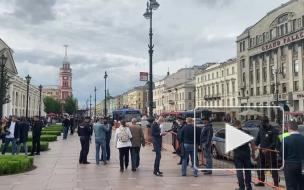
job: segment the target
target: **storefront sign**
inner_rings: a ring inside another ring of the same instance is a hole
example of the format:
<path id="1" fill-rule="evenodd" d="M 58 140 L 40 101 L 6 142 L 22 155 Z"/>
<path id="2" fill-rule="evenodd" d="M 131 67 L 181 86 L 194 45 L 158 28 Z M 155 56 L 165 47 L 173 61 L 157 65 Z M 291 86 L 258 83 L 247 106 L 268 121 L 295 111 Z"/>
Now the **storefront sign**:
<path id="1" fill-rule="evenodd" d="M 148 73 L 146 72 L 140 72 L 140 81 L 148 81 Z"/>
<path id="2" fill-rule="evenodd" d="M 263 52 L 280 47 L 281 46 L 283 46 L 293 42 L 298 41 L 302 39 L 304 39 L 304 30 L 297 32 L 293 34 L 279 39 L 269 43 L 262 46 L 262 52 Z"/>

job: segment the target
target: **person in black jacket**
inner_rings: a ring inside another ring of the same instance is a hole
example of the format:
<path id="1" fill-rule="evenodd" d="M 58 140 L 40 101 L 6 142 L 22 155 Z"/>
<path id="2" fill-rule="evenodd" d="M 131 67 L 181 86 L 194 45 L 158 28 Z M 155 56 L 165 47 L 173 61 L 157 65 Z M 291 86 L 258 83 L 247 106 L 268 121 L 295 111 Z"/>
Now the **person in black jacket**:
<path id="1" fill-rule="evenodd" d="M 66 140 L 67 139 L 68 131 L 71 125 L 71 124 L 70 120 L 68 116 L 65 116 L 64 120 L 63 120 L 62 124 L 64 128 L 63 133 L 63 140 Z"/>
<path id="2" fill-rule="evenodd" d="M 184 147 L 184 152 L 182 162 L 182 167 L 181 172 L 182 170 L 182 176 L 186 176 L 189 157 L 190 155 L 191 161 L 193 166 L 196 165 L 197 168 L 198 164 L 198 161 L 196 153 L 197 151 L 197 146 L 194 142 L 194 138 L 195 140 L 196 136 L 194 136 L 194 130 L 198 130 L 198 128 L 194 128 L 193 121 L 193 119 L 192 118 L 188 118 L 186 119 L 187 125 L 181 130 L 180 139 L 181 137 L 181 141 Z M 193 174 L 196 178 L 198 175 L 198 170 L 193 167 L 193 172 Z M 194 158 L 196 163 L 197 164 L 194 164 Z"/>
<path id="3" fill-rule="evenodd" d="M 91 164 L 87 161 L 87 157 L 89 152 L 90 140 L 92 133 L 92 126 L 90 122 L 90 117 L 86 117 L 84 122 L 79 125 L 78 130 L 78 136 L 80 137 L 81 149 L 79 159 L 79 164 Z"/>
<path id="4" fill-rule="evenodd" d="M 212 159 L 211 150 L 213 134 L 213 128 L 212 124 L 209 120 L 209 115 L 205 115 L 204 117 L 203 115 L 204 126 L 202 130 L 201 131 L 200 141 L 201 147 L 204 153 L 204 155 L 206 162 L 206 170 L 204 171 L 204 175 L 211 175 L 212 173 L 213 161 Z"/>
<path id="5" fill-rule="evenodd" d="M 162 136 L 166 135 L 168 133 L 163 130 L 164 117 L 159 117 L 159 118 L 156 123 L 155 121 L 152 125 L 152 130 L 151 128 L 152 133 L 153 145 L 155 152 L 156 155 L 154 165 L 154 170 L 153 174 L 157 176 L 161 176 L 164 174 L 160 171 L 159 167 L 160 167 L 161 154 L 162 144 Z"/>
<path id="6" fill-rule="evenodd" d="M 12 143 L 12 153 L 14 156 L 17 152 L 17 144 L 16 144 L 19 139 L 19 125 L 16 116 L 12 116 L 12 117 L 7 124 L 7 125 L 4 130 L 5 130 L 5 143 L 3 147 L 2 152 L 3 156 L 5 154 L 8 147 L 9 143 Z"/>
<path id="7" fill-rule="evenodd" d="M 40 155 L 40 142 L 41 132 L 43 127 L 43 123 L 42 122 L 37 115 L 36 117 L 35 115 L 32 125 L 32 148 L 30 156 L 33 156 L 36 151 L 36 155 Z"/>
<path id="8" fill-rule="evenodd" d="M 104 125 L 108 125 L 109 126 L 109 130 L 106 133 L 106 158 L 108 162 L 110 159 L 111 149 L 110 144 L 112 133 L 112 128 L 114 124 L 113 120 L 111 118 L 107 118 L 104 123 Z M 104 151 L 103 153 L 102 151 L 102 159 L 103 157 Z"/>
<path id="9" fill-rule="evenodd" d="M 258 168 L 260 169 L 269 168 L 274 170 L 271 171 L 273 179 L 274 185 L 274 186 L 279 187 L 279 177 L 278 172 L 279 171 L 273 169 L 280 169 L 278 167 L 277 154 L 275 150 L 277 146 L 278 136 L 279 132 L 269 124 L 269 119 L 265 116 L 266 117 L 262 118 L 262 123 L 255 141 L 256 146 L 259 146 L 260 148 L 258 160 Z M 255 186 L 265 186 L 264 182 L 265 180 L 265 172 L 264 170 L 260 170 L 256 173 L 258 173 L 258 177 L 260 182 L 255 184 Z"/>
<path id="10" fill-rule="evenodd" d="M 284 159 L 285 163 L 284 167 L 284 171 L 286 186 L 287 190 L 302 190 L 304 189 L 304 185 L 302 171 L 302 162 L 304 159 L 304 136 L 299 133 L 298 130 L 298 126 L 296 122 L 292 122 L 289 126 L 288 130 L 289 134 L 289 136 L 285 137 L 284 140 Z"/>
<path id="11" fill-rule="evenodd" d="M 19 141 L 17 143 L 18 147 L 17 148 L 17 154 L 19 154 L 21 147 L 22 144 L 23 146 L 23 147 L 25 155 L 29 154 L 28 153 L 27 141 L 28 137 L 29 128 L 30 126 L 28 120 L 24 117 L 23 116 L 20 120 L 19 125 Z"/>

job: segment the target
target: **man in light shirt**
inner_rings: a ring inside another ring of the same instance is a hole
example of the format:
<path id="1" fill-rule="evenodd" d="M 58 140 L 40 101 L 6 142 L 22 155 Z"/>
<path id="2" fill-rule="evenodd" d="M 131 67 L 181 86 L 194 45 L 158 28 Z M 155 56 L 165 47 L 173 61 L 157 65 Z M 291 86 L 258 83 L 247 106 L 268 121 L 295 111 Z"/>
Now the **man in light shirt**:
<path id="1" fill-rule="evenodd" d="M 19 131 L 17 119 L 14 115 L 10 121 L 9 121 L 7 126 L 5 130 L 6 134 L 5 138 L 5 142 L 4 146 L 2 150 L 2 155 L 4 155 L 5 154 L 8 147 L 11 142 L 12 144 L 12 155 L 15 155 L 17 151 L 17 145 L 16 143 L 19 139 Z"/>

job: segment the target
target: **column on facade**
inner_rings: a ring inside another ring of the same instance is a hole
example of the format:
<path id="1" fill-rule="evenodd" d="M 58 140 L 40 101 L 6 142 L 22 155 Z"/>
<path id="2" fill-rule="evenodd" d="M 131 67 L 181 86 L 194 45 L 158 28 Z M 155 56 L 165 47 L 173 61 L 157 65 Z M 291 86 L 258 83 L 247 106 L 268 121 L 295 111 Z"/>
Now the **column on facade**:
<path id="1" fill-rule="evenodd" d="M 288 69 L 288 73 L 289 89 L 288 87 L 289 92 L 293 92 L 294 91 L 293 82 L 294 79 L 293 74 L 293 63 L 292 52 L 292 48 L 289 48 L 288 46 L 287 61 Z"/>
<path id="2" fill-rule="evenodd" d="M 299 68 L 299 77 L 298 75 L 299 81 L 299 91 L 302 91 L 302 93 L 304 89 L 303 82 L 303 60 L 302 58 L 303 54 L 303 50 L 301 45 L 299 43 L 298 48 L 298 52 Z M 304 100 L 300 99 L 302 100 L 299 100 L 299 110 L 303 110 L 304 108 L 304 102 L 303 102 Z"/>

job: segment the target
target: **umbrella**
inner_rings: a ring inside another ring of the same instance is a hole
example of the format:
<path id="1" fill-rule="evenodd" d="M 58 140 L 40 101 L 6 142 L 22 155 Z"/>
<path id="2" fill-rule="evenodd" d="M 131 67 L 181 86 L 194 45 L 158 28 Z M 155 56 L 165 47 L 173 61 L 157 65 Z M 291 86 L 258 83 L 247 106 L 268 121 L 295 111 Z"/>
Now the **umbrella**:
<path id="1" fill-rule="evenodd" d="M 254 110 L 248 110 L 244 111 L 240 113 L 239 114 L 239 115 L 244 116 L 251 116 L 252 115 L 263 116 L 263 113 L 258 112 Z"/>

